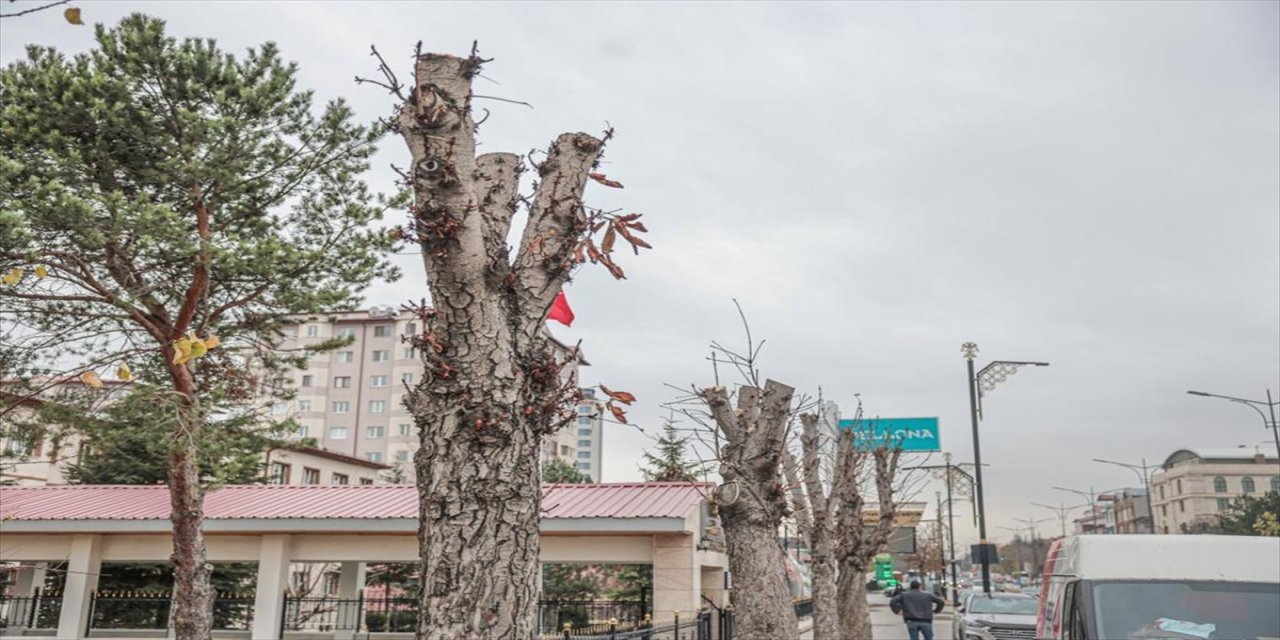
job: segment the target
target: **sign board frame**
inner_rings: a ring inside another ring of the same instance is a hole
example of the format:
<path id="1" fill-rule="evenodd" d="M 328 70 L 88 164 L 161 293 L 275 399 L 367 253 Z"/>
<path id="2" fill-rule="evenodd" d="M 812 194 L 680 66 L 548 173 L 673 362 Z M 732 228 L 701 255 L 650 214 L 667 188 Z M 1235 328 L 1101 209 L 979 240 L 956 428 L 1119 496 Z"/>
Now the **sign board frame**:
<path id="1" fill-rule="evenodd" d="M 900 447 L 905 452 L 934 452 L 941 451 L 939 420 L 937 417 L 908 417 L 904 418 L 890 418 L 848 419 L 839 421 L 840 430 L 852 429 L 855 434 L 855 447 L 865 451 L 883 447 Z"/>

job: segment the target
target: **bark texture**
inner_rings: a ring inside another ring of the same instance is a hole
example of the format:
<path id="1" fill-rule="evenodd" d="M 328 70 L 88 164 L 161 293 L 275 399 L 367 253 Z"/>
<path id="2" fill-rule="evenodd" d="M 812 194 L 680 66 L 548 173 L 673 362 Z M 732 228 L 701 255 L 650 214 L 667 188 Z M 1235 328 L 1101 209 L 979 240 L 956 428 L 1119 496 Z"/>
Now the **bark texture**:
<path id="1" fill-rule="evenodd" d="M 538 170 L 538 186 L 529 207 L 529 220 L 516 256 L 510 257 L 506 239 L 518 201 L 519 157 L 502 152 L 475 156 L 475 124 L 471 116 L 471 82 L 482 60 L 427 53 L 417 59 L 414 86 L 396 121 L 412 155 L 411 176 L 414 195 L 411 229 L 421 248 L 433 307 L 420 309 L 423 332 L 410 338 L 423 354 L 425 377 L 405 400 L 419 429 L 421 446 L 415 457 L 421 520 L 419 535 L 422 579 L 417 638 L 535 638 L 540 506 L 538 459 L 540 439 L 566 422 L 564 394 L 577 383 L 561 379 L 561 367 L 542 329 L 548 308 L 570 273 L 573 249 L 588 225 L 581 198 L 589 172 L 602 152 L 602 141 L 584 133 L 562 134 L 551 146 Z"/>
<path id="2" fill-rule="evenodd" d="M 815 640 L 840 638 L 840 610 L 837 595 L 837 569 L 834 542 L 839 535 L 837 513 L 840 505 L 847 501 L 849 492 L 858 490 L 857 480 L 862 454 L 855 449 L 852 430 L 843 430 L 834 444 L 835 462 L 828 484 L 822 476 L 823 441 L 818 428 L 819 418 L 816 414 L 802 414 L 801 418 L 801 462 L 789 451 L 784 456 L 784 471 L 790 489 L 795 520 L 802 536 L 807 539 L 811 554 L 812 595 Z"/>
<path id="3" fill-rule="evenodd" d="M 866 601 L 865 575 L 875 556 L 884 549 L 893 530 L 896 511 L 894 500 L 894 483 L 901 449 L 878 448 L 862 455 L 873 459 L 873 476 L 878 506 L 878 520 L 867 532 L 862 519 L 864 492 L 860 490 L 849 491 L 840 506 L 839 527 L 841 534 L 836 550 L 838 567 L 837 596 L 841 612 L 840 637 L 851 638 L 871 638 L 871 624 Z"/>
<path id="4" fill-rule="evenodd" d="M 770 379 L 763 388 L 746 386 L 739 389 L 737 408 L 733 407 L 727 390 L 721 385 L 698 392 L 714 419 L 723 443 L 719 452 L 720 472 L 724 482 L 716 491 L 714 496 L 723 524 L 735 586 L 735 636 L 747 640 L 782 640 L 798 638 L 797 620 L 786 583 L 783 551 L 778 542 L 779 526 L 788 509 L 781 467 L 794 389 Z"/>
<path id="5" fill-rule="evenodd" d="M 203 506 L 204 492 L 199 482 L 198 466 L 192 451 L 175 447 L 169 455 L 169 493 L 171 500 L 171 517 L 174 547 L 171 557 L 174 567 L 174 601 L 182 604 L 174 609 L 174 635 L 181 640 L 204 640 L 212 637 L 214 593 L 210 581 L 210 573 L 203 529 Z"/>

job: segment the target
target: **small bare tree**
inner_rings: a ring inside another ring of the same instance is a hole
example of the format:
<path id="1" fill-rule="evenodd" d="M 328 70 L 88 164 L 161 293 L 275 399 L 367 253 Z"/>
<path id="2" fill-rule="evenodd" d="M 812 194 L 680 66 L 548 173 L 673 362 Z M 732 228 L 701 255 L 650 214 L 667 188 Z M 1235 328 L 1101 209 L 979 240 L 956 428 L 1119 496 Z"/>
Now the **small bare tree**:
<path id="1" fill-rule="evenodd" d="M 863 475 L 874 481 L 875 495 L 878 506 L 878 519 L 872 527 L 864 527 L 863 512 L 866 496 L 865 492 L 860 490 L 848 491 L 842 498 L 839 508 L 838 526 L 840 537 L 836 545 L 836 559 L 839 569 L 837 581 L 837 601 L 841 611 L 839 638 L 871 638 L 871 625 L 866 603 L 865 573 L 877 554 L 885 548 L 893 529 L 897 511 L 895 501 L 895 478 L 902 448 L 881 446 L 867 452 L 863 458 L 870 457 L 873 464 Z"/>

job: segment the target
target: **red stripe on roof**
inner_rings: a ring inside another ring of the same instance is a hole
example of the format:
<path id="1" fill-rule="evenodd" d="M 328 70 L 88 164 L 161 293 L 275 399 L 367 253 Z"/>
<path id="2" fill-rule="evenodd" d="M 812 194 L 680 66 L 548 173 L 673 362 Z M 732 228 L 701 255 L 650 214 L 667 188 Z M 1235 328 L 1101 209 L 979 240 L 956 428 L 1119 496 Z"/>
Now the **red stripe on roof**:
<path id="1" fill-rule="evenodd" d="M 236 485 L 210 491 L 205 500 L 205 519 L 280 519 L 284 518 L 347 519 L 418 518 L 418 498 L 415 486 L 407 485 L 327 486 Z M 39 487 L 0 487 L 0 520 L 168 520 L 171 507 L 166 486 L 70 485 Z M 543 486 L 543 518 L 685 518 L 714 486 L 707 483 L 616 483 L 612 484 L 556 484 Z"/>

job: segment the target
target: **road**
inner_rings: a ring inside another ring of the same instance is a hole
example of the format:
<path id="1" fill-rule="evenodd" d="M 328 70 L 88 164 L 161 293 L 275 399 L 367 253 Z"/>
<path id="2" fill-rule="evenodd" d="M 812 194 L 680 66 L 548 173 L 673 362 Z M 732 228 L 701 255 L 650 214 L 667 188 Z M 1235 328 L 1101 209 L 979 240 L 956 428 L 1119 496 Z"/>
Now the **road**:
<path id="1" fill-rule="evenodd" d="M 888 606 L 889 599 L 881 594 L 868 594 L 868 603 L 871 608 L 871 616 L 873 636 L 872 640 L 909 640 L 905 624 L 900 617 L 892 613 Z M 951 620 L 952 614 L 949 606 L 944 612 L 935 616 L 934 627 L 934 640 L 951 640 L 952 634 Z M 811 630 L 801 636 L 802 640 L 815 640 Z M 854 640 L 852 639 L 837 639 L 841 640 Z"/>

